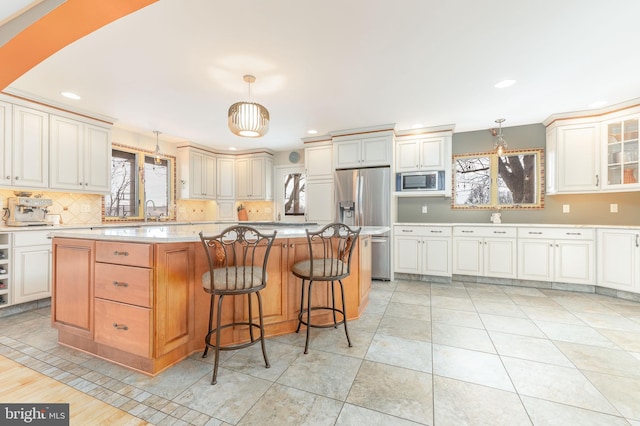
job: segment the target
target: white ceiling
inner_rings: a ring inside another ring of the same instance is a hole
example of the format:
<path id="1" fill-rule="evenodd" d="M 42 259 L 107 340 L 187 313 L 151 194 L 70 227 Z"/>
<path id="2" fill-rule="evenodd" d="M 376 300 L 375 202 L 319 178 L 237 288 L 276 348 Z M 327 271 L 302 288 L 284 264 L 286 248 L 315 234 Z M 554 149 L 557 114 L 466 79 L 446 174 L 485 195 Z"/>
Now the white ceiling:
<path id="1" fill-rule="evenodd" d="M 640 1 L 636 0 L 340 0 L 309 1 L 301 0 L 162 0 L 88 35 L 57 53 L 12 83 L 10 88 L 79 109 L 117 118 L 116 125 L 150 134 L 159 129 L 162 139 L 186 140 L 214 147 L 244 149 L 262 147 L 283 150 L 300 147 L 310 128 L 322 134 L 338 130 L 394 123 L 399 131 L 420 124 L 425 127 L 455 124 L 456 132 L 491 128 L 497 118 L 506 118 L 505 127 L 541 122 L 551 114 L 587 109 L 591 102 L 605 100 L 613 104 L 640 97 Z M 247 85 L 241 77 L 249 72 L 258 78 L 251 88 L 252 100 L 264 104 L 271 113 L 270 131 L 264 138 L 250 139 L 233 136 L 227 128 L 227 108 L 234 102 L 247 99 Z M 60 91 L 73 91 L 83 97 L 79 102 L 62 99 Z M 494 89 L 494 84 L 505 79 L 516 79 L 516 85 L 505 89 Z"/>

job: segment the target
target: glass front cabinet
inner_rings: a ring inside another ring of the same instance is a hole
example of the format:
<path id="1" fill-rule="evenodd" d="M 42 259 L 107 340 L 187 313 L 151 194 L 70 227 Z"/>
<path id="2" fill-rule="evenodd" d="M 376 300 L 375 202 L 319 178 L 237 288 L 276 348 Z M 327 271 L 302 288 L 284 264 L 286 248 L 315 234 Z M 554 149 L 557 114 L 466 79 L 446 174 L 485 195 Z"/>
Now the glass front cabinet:
<path id="1" fill-rule="evenodd" d="M 639 157 L 638 144 L 638 132 L 639 116 L 627 117 L 604 123 L 606 130 L 605 136 L 607 140 L 606 147 L 606 179 L 603 183 L 607 189 L 621 189 L 630 186 L 638 186 L 639 172 L 638 161 Z"/>

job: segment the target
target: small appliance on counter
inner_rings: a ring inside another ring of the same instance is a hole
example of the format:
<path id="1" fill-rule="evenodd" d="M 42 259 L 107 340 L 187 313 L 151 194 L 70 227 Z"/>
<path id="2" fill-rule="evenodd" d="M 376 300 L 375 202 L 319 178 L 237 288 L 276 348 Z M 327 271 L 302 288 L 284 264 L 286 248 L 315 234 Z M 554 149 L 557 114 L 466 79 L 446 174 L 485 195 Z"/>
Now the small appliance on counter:
<path id="1" fill-rule="evenodd" d="M 52 205 L 54 201 L 44 198 L 33 198 L 26 196 L 8 197 L 8 217 L 6 221 L 7 226 L 23 227 L 24 226 L 40 226 L 53 225 L 47 219 L 48 207 Z"/>

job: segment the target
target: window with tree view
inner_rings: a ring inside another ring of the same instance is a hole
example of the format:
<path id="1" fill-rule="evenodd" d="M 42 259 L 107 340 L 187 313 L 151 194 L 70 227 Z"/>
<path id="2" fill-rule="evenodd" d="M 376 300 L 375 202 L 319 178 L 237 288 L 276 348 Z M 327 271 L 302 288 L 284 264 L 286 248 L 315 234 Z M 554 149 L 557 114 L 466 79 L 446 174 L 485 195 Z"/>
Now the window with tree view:
<path id="1" fill-rule="evenodd" d="M 172 205 L 174 204 L 173 187 L 172 181 L 174 162 L 173 158 L 167 157 L 156 158 L 144 152 L 126 149 L 112 149 L 111 183 L 111 193 L 105 196 L 105 218 L 132 219 L 143 219 L 146 213 L 147 218 L 159 219 L 172 217 Z"/>
<path id="2" fill-rule="evenodd" d="M 488 153 L 457 155 L 453 157 L 455 173 L 454 182 L 454 194 L 452 202 L 454 208 L 543 208 L 543 176 L 541 169 L 543 151 L 539 149 L 529 150 L 507 151 L 500 155 L 492 152 Z"/>
<path id="3" fill-rule="evenodd" d="M 293 173 L 284 176 L 284 212 L 285 216 L 295 216 L 304 215 L 306 210 L 305 187 L 305 175 L 300 173 Z"/>

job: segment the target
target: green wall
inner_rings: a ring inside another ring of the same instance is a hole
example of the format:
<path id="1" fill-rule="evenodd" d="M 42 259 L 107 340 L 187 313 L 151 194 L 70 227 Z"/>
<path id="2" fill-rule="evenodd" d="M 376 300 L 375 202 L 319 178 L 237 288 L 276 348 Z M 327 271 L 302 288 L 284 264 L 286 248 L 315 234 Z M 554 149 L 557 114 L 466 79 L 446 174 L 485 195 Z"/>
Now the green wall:
<path id="1" fill-rule="evenodd" d="M 532 210 L 502 210 L 502 223 L 582 224 L 640 226 L 640 191 L 630 192 L 594 194 L 559 195 L 545 195 L 544 208 Z M 489 223 L 491 210 L 455 210 L 451 208 L 451 198 L 439 197 L 413 197 L 409 198 L 397 198 L 397 221 L 412 223 Z M 541 124 L 503 128 L 503 134 L 509 149 L 545 148 L 545 127 Z M 494 138 L 488 130 L 453 134 L 452 154 L 461 154 L 490 151 L 493 147 Z M 610 204 L 618 204 L 618 213 L 610 213 Z M 563 213 L 563 206 L 569 204 L 570 213 Z M 422 214 L 422 208 L 426 204 L 428 213 Z"/>

